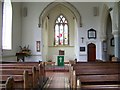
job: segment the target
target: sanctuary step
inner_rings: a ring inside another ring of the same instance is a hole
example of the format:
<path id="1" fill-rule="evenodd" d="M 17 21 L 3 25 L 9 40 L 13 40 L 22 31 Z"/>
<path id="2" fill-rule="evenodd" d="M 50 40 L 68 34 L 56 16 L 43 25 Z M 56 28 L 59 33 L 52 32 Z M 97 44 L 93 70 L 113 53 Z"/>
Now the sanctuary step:
<path id="1" fill-rule="evenodd" d="M 68 65 L 61 66 L 53 65 L 46 65 L 45 68 L 46 71 L 50 71 L 59 72 L 68 72 L 69 70 L 69 69 Z"/>

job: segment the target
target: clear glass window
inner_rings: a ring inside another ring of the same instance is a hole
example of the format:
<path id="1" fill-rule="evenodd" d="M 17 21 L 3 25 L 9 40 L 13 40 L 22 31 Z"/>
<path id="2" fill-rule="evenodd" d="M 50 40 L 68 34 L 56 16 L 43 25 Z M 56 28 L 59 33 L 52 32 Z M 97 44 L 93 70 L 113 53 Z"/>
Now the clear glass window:
<path id="1" fill-rule="evenodd" d="M 3 22 L 2 31 L 2 49 L 4 49 L 11 50 L 12 48 L 12 8 L 11 1 L 9 0 L 4 0 L 3 7 L 3 20 L 2 24 Z"/>

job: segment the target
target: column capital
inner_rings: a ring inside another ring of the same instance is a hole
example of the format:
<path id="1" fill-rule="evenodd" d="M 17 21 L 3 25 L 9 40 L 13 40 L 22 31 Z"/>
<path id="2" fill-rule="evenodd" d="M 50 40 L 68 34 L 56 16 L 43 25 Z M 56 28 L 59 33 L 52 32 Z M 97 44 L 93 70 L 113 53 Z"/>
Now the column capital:
<path id="1" fill-rule="evenodd" d="M 114 36 L 118 36 L 118 30 L 113 30 L 112 33 Z"/>
<path id="2" fill-rule="evenodd" d="M 101 36 L 100 39 L 102 41 L 106 40 L 106 36 Z"/>

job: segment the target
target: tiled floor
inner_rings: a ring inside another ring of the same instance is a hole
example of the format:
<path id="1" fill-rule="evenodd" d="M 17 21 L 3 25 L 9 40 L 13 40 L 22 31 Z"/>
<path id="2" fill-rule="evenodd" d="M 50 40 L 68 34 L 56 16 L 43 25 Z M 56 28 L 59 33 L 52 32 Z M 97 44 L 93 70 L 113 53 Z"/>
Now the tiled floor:
<path id="1" fill-rule="evenodd" d="M 47 72 L 46 75 L 47 77 L 48 75 L 49 79 L 46 85 L 47 88 L 69 88 L 68 80 L 69 74 L 68 72 Z"/>

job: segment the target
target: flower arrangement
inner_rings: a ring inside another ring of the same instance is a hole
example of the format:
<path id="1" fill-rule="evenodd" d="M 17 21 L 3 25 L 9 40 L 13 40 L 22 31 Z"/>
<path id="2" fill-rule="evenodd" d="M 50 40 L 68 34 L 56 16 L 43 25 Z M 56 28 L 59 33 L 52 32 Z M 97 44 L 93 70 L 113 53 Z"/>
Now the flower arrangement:
<path id="1" fill-rule="evenodd" d="M 50 59 L 46 61 L 51 62 L 53 61 Z"/>
<path id="2" fill-rule="evenodd" d="M 29 44 L 26 48 L 26 44 L 22 49 L 22 46 L 18 46 L 20 47 L 20 53 L 26 53 L 26 56 L 30 56 L 31 54 L 31 50 L 29 48 Z"/>

